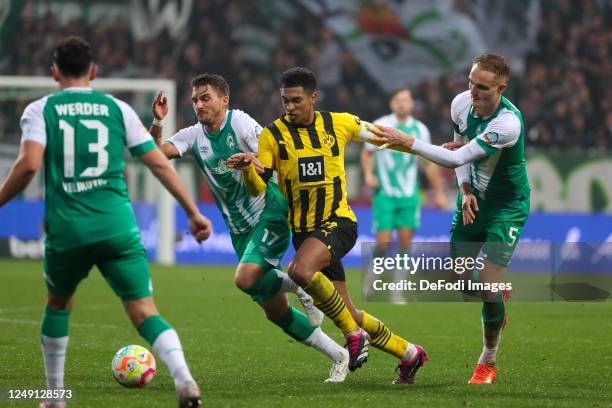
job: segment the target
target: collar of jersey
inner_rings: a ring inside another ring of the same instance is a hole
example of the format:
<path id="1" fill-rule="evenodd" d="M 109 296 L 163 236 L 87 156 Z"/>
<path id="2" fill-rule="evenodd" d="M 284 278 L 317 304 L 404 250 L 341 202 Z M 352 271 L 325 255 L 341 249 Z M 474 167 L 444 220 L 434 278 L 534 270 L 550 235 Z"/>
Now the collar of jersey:
<path id="1" fill-rule="evenodd" d="M 229 113 L 229 108 L 226 112 L 226 114 L 224 119 L 220 126 L 219 130 L 217 131 L 212 132 L 208 132 L 205 127 L 202 123 L 198 122 L 204 134 L 205 135 L 211 137 L 216 137 L 220 135 L 223 131 L 227 123 L 227 121 Z"/>
<path id="2" fill-rule="evenodd" d="M 504 107 L 503 98 L 505 97 L 501 96 L 500 102 L 498 106 L 495 111 L 486 117 L 482 117 L 476 116 L 473 112 L 473 105 L 470 106 L 470 110 L 469 112 L 472 117 L 482 120 L 487 120 L 492 118 L 496 116 L 499 111 Z"/>
<path id="3" fill-rule="evenodd" d="M 392 116 L 394 122 L 394 126 L 397 126 L 402 125 L 408 128 L 414 125 L 415 119 L 412 115 L 409 115 L 405 123 L 400 123 L 398 120 L 397 116 L 394 114 L 390 115 Z"/>
<path id="4" fill-rule="evenodd" d="M 286 115 L 281 116 L 281 120 L 286 126 L 296 128 L 308 128 L 314 126 L 317 120 L 317 114 L 320 112 L 316 111 L 315 110 L 315 114 L 313 122 L 307 125 L 297 125 L 292 123 L 285 119 Z"/>
<path id="5" fill-rule="evenodd" d="M 70 92 L 89 92 L 93 91 L 93 88 L 89 87 L 67 87 L 69 88 L 65 88 L 61 91 Z"/>

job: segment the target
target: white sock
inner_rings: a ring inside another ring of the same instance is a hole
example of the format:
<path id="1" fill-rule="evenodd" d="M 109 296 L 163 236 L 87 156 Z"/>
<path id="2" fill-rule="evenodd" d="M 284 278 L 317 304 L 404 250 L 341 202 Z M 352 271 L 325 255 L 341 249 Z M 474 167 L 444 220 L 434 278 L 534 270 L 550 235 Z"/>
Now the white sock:
<path id="1" fill-rule="evenodd" d="M 418 350 L 414 344 L 413 343 L 409 343 L 407 348 L 401 359 L 402 360 L 406 361 L 410 361 L 417 354 Z"/>
<path id="2" fill-rule="evenodd" d="M 483 349 L 483 350 L 479 358 L 478 363 L 480 364 L 495 365 L 496 361 L 496 354 L 498 349 L 498 345 L 493 348 L 489 348 L 485 345 L 484 344 Z"/>
<path id="3" fill-rule="evenodd" d="M 314 348 L 327 356 L 334 361 L 339 361 L 347 357 L 348 351 L 338 344 L 319 328 L 316 328 L 313 332 L 303 343 Z"/>
<path id="4" fill-rule="evenodd" d="M 167 366 L 177 389 L 181 387 L 185 383 L 189 381 L 195 382 L 194 381 L 186 362 L 178 335 L 174 329 L 168 329 L 159 334 L 152 346 L 155 352 L 166 366 Z"/>
<path id="5" fill-rule="evenodd" d="M 273 270 L 282 281 L 281 286 L 279 290 L 280 293 L 284 293 L 286 292 L 293 293 L 301 297 L 302 294 L 308 296 L 299 285 L 296 284 L 288 275 L 288 274 L 277 269 Z"/>
<path id="6" fill-rule="evenodd" d="M 486 329 L 485 329 L 483 324 L 483 350 L 478 360 L 478 364 L 482 364 L 495 365 L 496 361 L 496 356 L 501 338 L 501 329 L 498 331 L 497 336 L 495 343 L 495 346 L 491 348 L 487 346 L 487 341 L 484 333 Z M 494 333 L 489 333 L 490 335 L 493 334 L 494 336 Z"/>
<path id="7" fill-rule="evenodd" d="M 43 355 L 45 368 L 45 373 L 47 381 L 47 389 L 64 389 L 64 368 L 69 337 L 67 336 L 58 338 L 48 337 L 43 335 L 41 339 L 41 347 Z"/>

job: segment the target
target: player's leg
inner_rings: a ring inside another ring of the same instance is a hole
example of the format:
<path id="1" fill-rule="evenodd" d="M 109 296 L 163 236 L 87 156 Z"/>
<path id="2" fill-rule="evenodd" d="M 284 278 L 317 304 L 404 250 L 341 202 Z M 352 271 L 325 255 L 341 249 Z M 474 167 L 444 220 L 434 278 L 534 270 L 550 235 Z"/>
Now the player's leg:
<path id="1" fill-rule="evenodd" d="M 41 325 L 41 346 L 48 389 L 57 390 L 64 390 L 64 369 L 69 337 L 69 317 L 74 303 L 74 293 L 80 281 L 86 277 L 93 264 L 91 257 L 82 254 L 91 254 L 91 250 L 78 248 L 68 251 L 56 252 L 46 247 L 44 262 L 44 276 L 47 288 L 47 298 Z M 40 406 L 63 406 L 64 401 L 43 401 Z"/>
<path id="2" fill-rule="evenodd" d="M 477 214 L 476 219 L 473 224 L 463 225 L 461 206 L 461 199 L 459 196 L 457 202 L 457 207 L 454 214 L 450 234 L 450 250 L 452 259 L 461 258 L 468 258 L 475 259 L 483 246 L 486 239 L 486 215 L 483 211 L 484 203 L 479 200 L 478 203 L 480 210 Z M 451 282 L 463 281 L 463 289 L 464 300 L 480 301 L 480 295 L 478 291 L 469 289 L 469 282 L 479 282 L 479 271 L 471 270 L 459 270 L 451 272 Z"/>
<path id="3" fill-rule="evenodd" d="M 372 222 L 376 237 L 376 242 L 373 257 L 382 257 L 386 255 L 391 246 L 394 224 L 393 203 L 390 197 L 382 194 L 374 194 L 372 201 Z"/>
<path id="4" fill-rule="evenodd" d="M 330 279 L 321 272 L 334 260 L 340 260 L 353 246 L 357 237 L 357 224 L 347 219 L 336 219 L 326 223 L 321 229 L 305 234 L 294 234 L 293 239 L 296 254 L 288 268 L 289 276 L 314 298 L 316 306 L 322 311 L 340 328 L 347 339 L 349 345 L 350 363 L 350 369 L 354 370 L 360 367 L 367 359 L 367 334 L 359 328 Z"/>
<path id="5" fill-rule="evenodd" d="M 289 265 L 288 269 L 288 273 L 292 280 L 301 286 L 306 292 L 312 296 L 315 301 L 315 305 L 329 317 L 342 331 L 345 336 L 355 335 L 359 329 L 330 280 L 320 271 L 330 264 L 331 259 L 331 255 L 329 250 L 325 244 L 315 238 L 307 238 L 300 246 L 297 250 L 295 256 Z"/>
<path id="6" fill-rule="evenodd" d="M 410 343 L 390 330 L 385 324 L 365 311 L 357 309 L 351 299 L 346 286 L 344 270 L 335 265 L 334 276 L 334 285 L 341 296 L 355 320 L 369 335 L 369 340 L 371 345 L 400 359 L 400 376 L 393 382 L 397 384 L 406 383 L 413 383 L 416 372 L 428 359 L 427 355 L 421 346 L 416 344 Z"/>
<path id="7" fill-rule="evenodd" d="M 290 306 L 285 293 L 278 293 L 277 295 L 261 304 L 261 306 L 265 312 L 268 319 L 281 328 L 284 332 L 297 341 L 303 344 L 314 348 L 332 360 L 332 368 L 330 372 L 330 376 L 325 382 L 342 382 L 346 377 L 348 369 L 349 360 L 349 356 L 347 351 L 333 340 L 318 327 L 313 327 L 306 316 L 298 310 Z"/>
<path id="8" fill-rule="evenodd" d="M 200 390 L 192 376 L 185 359 L 181 343 L 177 333 L 171 325 L 161 317 L 157 309 L 152 296 L 153 291 L 148 262 L 145 251 L 141 243 L 139 234 L 128 234 L 100 243 L 98 250 L 100 260 L 97 264 L 101 272 L 114 291 L 121 299 L 128 316 L 140 334 L 152 347 L 155 352 L 168 369 L 173 379 L 179 400 L 179 406 L 196 407 L 201 405 Z"/>
<path id="9" fill-rule="evenodd" d="M 519 199 L 500 202 L 487 202 L 479 204 L 480 212 L 486 221 L 486 240 L 483 250 L 487 257 L 484 268 L 481 272 L 481 283 L 502 283 L 502 275 L 509 264 L 517 245 L 529 212 L 529 200 L 527 196 Z M 483 291 L 482 295 L 483 303 L 482 311 L 483 333 L 483 349 L 474 374 L 469 383 L 474 384 L 491 383 L 495 380 L 496 372 L 496 358 L 502 331 L 507 320 L 506 309 L 506 303 L 509 298 L 509 292 L 505 293 L 501 291 Z"/>
<path id="10" fill-rule="evenodd" d="M 483 348 L 474 373 L 468 383 L 473 384 L 489 384 L 494 382 L 496 375 L 496 358 L 503 330 L 507 321 L 506 304 L 509 298 L 509 293 L 497 290 L 482 290 L 481 295 L 483 301 L 482 312 Z M 484 247 L 487 258 L 484 263 L 484 267 L 480 274 L 480 282 L 484 284 L 497 285 L 503 283 L 503 275 L 515 249 L 524 225 L 524 218 L 512 216 L 504 218 L 506 211 L 502 209 L 496 216 L 500 222 L 494 221 L 487 226 L 487 241 Z"/>
<path id="11" fill-rule="evenodd" d="M 314 306 L 314 302 L 312 298 L 284 272 L 279 269 L 274 268 L 261 258 L 260 263 L 248 262 L 241 262 L 238 266 L 235 273 L 234 280 L 237 287 L 242 291 L 250 295 L 253 300 L 261 304 L 261 299 L 269 299 L 280 293 L 294 293 L 298 298 L 303 307 L 312 326 L 317 327 L 321 325 L 323 318 L 323 313 Z M 265 263 L 265 267 L 260 264 Z"/>
<path id="12" fill-rule="evenodd" d="M 235 283 L 237 287 L 251 296 L 253 300 L 261 304 L 280 293 L 290 292 L 296 294 L 305 311 L 312 325 L 317 327 L 321 325 L 323 318 L 323 313 L 316 308 L 312 298 L 284 272 L 280 268 L 280 261 L 284 255 L 291 239 L 291 235 L 286 222 L 280 220 L 263 218 L 248 234 L 232 235 L 232 242 L 237 255 L 240 261 L 235 274 Z"/>
<path id="13" fill-rule="evenodd" d="M 263 219 L 249 234 L 241 236 L 236 235 L 232 237 L 233 244 L 240 261 L 235 274 L 235 284 L 261 306 L 269 320 L 281 328 L 284 332 L 297 341 L 313 347 L 325 354 L 334 361 L 335 366 L 339 364 L 345 367 L 343 375 L 330 376 L 336 381 L 343 381 L 346 376 L 346 367 L 348 363 L 348 353 L 318 328 L 322 321 L 323 314 L 315 307 L 311 296 L 289 278 L 287 274 L 278 269 L 280 260 L 286 251 L 290 238 L 290 233 L 285 222 L 271 221 Z M 307 311 L 308 317 L 298 310 L 290 306 L 287 300 L 286 292 L 295 293 Z"/>

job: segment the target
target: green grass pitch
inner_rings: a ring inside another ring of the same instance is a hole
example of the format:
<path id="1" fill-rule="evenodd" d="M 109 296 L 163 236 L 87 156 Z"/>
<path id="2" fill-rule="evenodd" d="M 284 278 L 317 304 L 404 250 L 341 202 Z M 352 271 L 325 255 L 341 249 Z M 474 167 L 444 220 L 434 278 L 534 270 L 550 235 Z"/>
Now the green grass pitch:
<path id="1" fill-rule="evenodd" d="M 359 290 L 360 276 L 358 271 L 350 271 L 348 279 L 357 304 L 382 320 L 394 331 L 425 347 L 430 358 L 412 386 L 394 386 L 390 384 L 395 375 L 396 359 L 371 347 L 369 362 L 341 384 L 323 384 L 330 366 L 329 361 L 313 350 L 297 344 L 266 320 L 259 308 L 233 286 L 233 268 L 210 266 L 179 266 L 170 268 L 152 267 L 156 301 L 162 315 L 177 329 L 193 374 L 202 387 L 205 406 L 216 407 L 446 407 L 463 406 L 522 407 L 529 406 L 546 407 L 611 406 L 612 368 L 612 302 L 596 303 L 509 303 L 509 322 L 498 356 L 498 382 L 492 386 L 466 386 L 481 349 L 480 305 L 463 303 L 411 303 L 404 305 L 362 302 Z M 66 369 L 66 386 L 74 390 L 75 398 L 68 406 L 87 407 L 170 407 L 176 405 L 173 385 L 165 367 L 158 361 L 158 375 L 145 389 L 124 389 L 113 380 L 110 368 L 112 356 L 122 345 L 133 344 L 148 346 L 129 322 L 119 302 L 96 270 L 79 287 L 70 323 L 70 339 Z M 0 266 L 0 386 L 3 390 L 0 406 L 35 406 L 35 401 L 8 403 L 5 389 L 44 388 L 43 366 L 39 343 L 39 325 L 45 294 L 40 262 L 1 260 Z M 340 333 L 327 319 L 323 328 L 338 341 L 342 341 Z"/>

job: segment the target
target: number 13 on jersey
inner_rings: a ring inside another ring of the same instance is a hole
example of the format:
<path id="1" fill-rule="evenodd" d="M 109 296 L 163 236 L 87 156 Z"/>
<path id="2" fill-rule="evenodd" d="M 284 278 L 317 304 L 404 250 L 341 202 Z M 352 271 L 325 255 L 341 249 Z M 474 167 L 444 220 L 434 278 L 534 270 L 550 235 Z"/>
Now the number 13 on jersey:
<path id="1" fill-rule="evenodd" d="M 98 120 L 94 119 L 92 120 L 80 119 L 77 124 L 96 131 L 96 142 L 88 144 L 88 151 L 96 155 L 95 165 L 86 167 L 80 174 L 79 177 L 96 177 L 101 175 L 107 170 L 109 163 L 109 156 L 106 148 L 109 141 L 109 134 L 108 127 Z M 75 129 L 71 124 L 61 118 L 59 121 L 59 127 L 63 134 L 64 141 L 63 145 L 64 161 L 64 178 L 75 178 L 75 154 L 76 148 L 75 133 Z"/>

